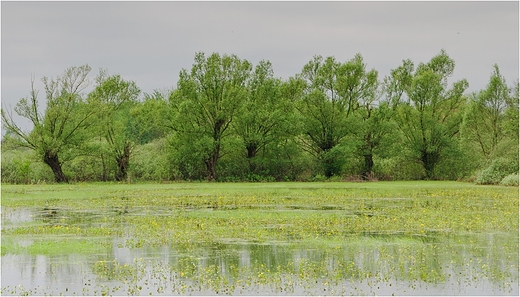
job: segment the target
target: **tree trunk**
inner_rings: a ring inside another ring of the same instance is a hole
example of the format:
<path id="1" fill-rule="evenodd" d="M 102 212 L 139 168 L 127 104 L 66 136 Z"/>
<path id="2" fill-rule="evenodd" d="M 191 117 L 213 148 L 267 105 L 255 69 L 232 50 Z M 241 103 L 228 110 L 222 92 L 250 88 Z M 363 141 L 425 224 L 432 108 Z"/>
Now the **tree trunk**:
<path id="1" fill-rule="evenodd" d="M 211 155 L 205 162 L 207 170 L 207 178 L 210 182 L 217 179 L 216 169 L 217 163 L 219 157 L 220 145 L 218 144 L 217 143 Z"/>
<path id="2" fill-rule="evenodd" d="M 362 174 L 362 179 L 364 180 L 368 180 L 368 179 L 372 173 L 373 165 L 374 165 L 373 158 L 373 154 L 371 153 L 369 153 L 364 155 L 364 170 Z"/>
<path id="3" fill-rule="evenodd" d="M 425 170 L 427 180 L 428 179 L 433 179 L 434 175 L 434 170 L 435 166 L 438 161 L 439 157 L 439 153 L 437 152 L 430 152 L 423 150 L 422 149 L 421 154 L 421 159 L 423 166 Z"/>
<path id="4" fill-rule="evenodd" d="M 127 175 L 127 171 L 129 166 L 130 152 L 130 146 L 127 144 L 124 149 L 122 154 L 116 157 L 116 159 L 118 167 L 115 176 L 116 181 L 123 181 L 126 179 Z"/>
<path id="5" fill-rule="evenodd" d="M 328 159 L 326 160 L 324 160 L 324 164 L 325 170 L 324 169 L 325 176 L 328 180 L 330 178 L 334 175 L 334 171 L 332 167 L 333 165 L 333 161 Z"/>
<path id="6" fill-rule="evenodd" d="M 102 181 L 107 181 L 107 173 L 106 166 L 103 154 L 101 154 L 102 168 Z"/>
<path id="7" fill-rule="evenodd" d="M 364 143 L 365 141 L 364 148 L 364 164 L 363 171 L 361 175 L 363 180 L 368 180 L 368 179 L 372 173 L 373 165 L 374 167 L 373 156 L 373 146 L 372 137 L 371 133 L 367 133 L 364 138 Z"/>
<path id="8" fill-rule="evenodd" d="M 330 150 L 328 150 L 323 152 L 322 156 L 322 160 L 323 164 L 325 177 L 328 179 L 332 177 L 334 175 L 339 173 L 340 169 L 339 167 L 338 169 L 338 161 L 333 157 L 335 156 L 330 155 Z"/>
<path id="9" fill-rule="evenodd" d="M 58 155 L 50 152 L 46 152 L 44 155 L 43 159 L 44 163 L 48 165 L 52 170 L 54 174 L 56 182 L 59 183 L 67 183 L 68 181 L 67 177 L 64 174 L 62 170 L 61 164 L 59 160 Z"/>
<path id="10" fill-rule="evenodd" d="M 250 159 L 254 158 L 255 157 L 258 150 L 257 145 L 253 144 L 249 144 L 248 146 L 247 144 L 247 158 Z"/>
<path id="11" fill-rule="evenodd" d="M 255 157 L 258 150 L 258 148 L 256 144 L 250 144 L 248 145 L 247 146 L 247 158 L 249 165 L 249 173 L 255 173 L 256 171 L 256 166 L 254 162 L 253 163 L 253 158 Z"/>

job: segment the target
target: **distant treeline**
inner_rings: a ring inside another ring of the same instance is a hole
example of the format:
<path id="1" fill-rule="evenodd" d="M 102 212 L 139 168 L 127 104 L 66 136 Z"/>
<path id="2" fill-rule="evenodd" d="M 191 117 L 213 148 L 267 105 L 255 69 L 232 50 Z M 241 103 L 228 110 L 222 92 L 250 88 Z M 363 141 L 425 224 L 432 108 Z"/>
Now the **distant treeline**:
<path id="1" fill-rule="evenodd" d="M 101 70 L 95 78 L 90 78 L 91 68 L 87 65 L 69 68 L 59 78 L 42 78 L 45 88 L 41 93 L 31 84 L 28 97 L 21 99 L 13 110 L 2 109 L 2 121 L 6 134 L 2 140 L 1 182 L 23 183 L 85 181 L 161 181 L 184 180 L 249 181 L 377 180 L 432 179 L 466 180 L 486 184 L 518 184 L 519 102 L 519 83 L 508 86 L 497 65 L 491 67 L 489 83 L 481 91 L 467 93 L 468 83 L 465 79 L 448 83 L 456 64 L 443 49 L 429 61 L 416 65 L 410 60 L 405 60 L 386 77 L 380 78 L 376 69 L 368 69 L 360 53 L 344 63 L 331 57 L 314 56 L 295 76 L 286 79 L 276 78 L 270 61 L 260 61 L 256 66 L 234 55 L 196 53 L 191 70 L 181 69 L 176 89 L 143 94 L 136 83 Z M 26 133 L 13 119 L 13 112 L 31 121 L 35 128 Z M 38 109 L 38 94 L 45 96 L 46 109 L 43 113 Z"/>

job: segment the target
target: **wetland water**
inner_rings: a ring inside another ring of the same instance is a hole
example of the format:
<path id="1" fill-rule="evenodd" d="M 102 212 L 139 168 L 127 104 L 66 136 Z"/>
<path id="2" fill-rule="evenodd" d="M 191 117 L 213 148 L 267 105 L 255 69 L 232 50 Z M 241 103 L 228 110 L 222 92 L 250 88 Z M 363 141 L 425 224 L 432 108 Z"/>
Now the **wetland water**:
<path id="1" fill-rule="evenodd" d="M 280 295 L 518 295 L 518 234 L 503 232 L 484 233 L 464 232 L 441 234 L 435 232 L 413 235 L 367 232 L 355 235 L 345 235 L 341 241 L 308 244 L 285 241 L 258 242 L 226 239 L 192 244 L 188 242 L 150 245 L 128 232 L 122 231 L 111 235 L 101 234 L 97 237 L 70 236 L 65 234 L 38 236 L 7 235 L 2 238 L 2 244 L 11 245 L 8 253 L 2 248 L 1 294 L 6 295 L 202 295 L 212 294 Z M 20 227 L 66 229 L 102 228 L 109 225 L 125 231 L 129 227 L 126 220 L 106 220 L 107 216 L 143 216 L 129 207 L 120 212 L 100 213 L 92 210 L 79 212 L 47 208 L 2 208 L 2 234 Z M 149 211 L 146 215 L 153 217 L 172 215 L 162 211 L 155 214 Z M 76 247 L 90 246 L 87 252 L 75 252 Z M 59 251 L 45 250 L 46 243 Z M 50 245 L 49 239 L 59 241 L 59 245 Z"/>
<path id="2" fill-rule="evenodd" d="M 6 295 L 211 295 L 219 294 L 274 295 L 518 295 L 518 189 L 449 182 L 379 182 L 375 183 L 282 183 L 250 184 L 244 183 L 112 184 L 33 185 L 29 186 L 2 185 L 2 273 L 1 294 Z"/>

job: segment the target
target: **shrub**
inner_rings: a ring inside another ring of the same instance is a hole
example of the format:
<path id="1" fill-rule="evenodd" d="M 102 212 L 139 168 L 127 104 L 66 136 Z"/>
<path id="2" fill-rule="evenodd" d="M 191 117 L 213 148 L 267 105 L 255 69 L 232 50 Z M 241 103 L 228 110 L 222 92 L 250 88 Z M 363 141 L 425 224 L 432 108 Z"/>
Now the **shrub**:
<path id="1" fill-rule="evenodd" d="M 498 184 L 507 176 L 515 172 L 518 172 L 518 164 L 513 160 L 508 159 L 504 158 L 499 158 L 492 161 L 489 167 L 486 168 L 478 173 L 475 182 L 478 184 L 487 184 L 494 185 Z"/>
<path id="2" fill-rule="evenodd" d="M 44 163 L 40 161 L 35 161 L 37 162 L 32 162 L 30 166 L 30 179 L 31 183 L 38 183 L 36 184 L 45 183 L 53 183 L 55 182 L 54 175 L 50 167 Z"/>
<path id="3" fill-rule="evenodd" d="M 1 170 L 1 178 L 3 183 L 20 183 L 24 182 L 24 178 L 18 175 L 19 171 L 19 164 L 17 164 L 16 159 L 13 159 L 12 156 L 7 157 L 7 153 L 3 153 L 2 155 Z"/>
<path id="4" fill-rule="evenodd" d="M 314 182 L 323 182 L 327 180 L 327 177 L 321 174 L 318 174 L 316 175 L 312 178 L 313 183 Z"/>
<path id="5" fill-rule="evenodd" d="M 507 186 L 519 186 L 519 177 L 518 173 L 514 173 L 516 174 L 511 174 L 504 177 L 500 183 L 500 185 Z"/>
<path id="6" fill-rule="evenodd" d="M 386 158 L 374 158 L 374 169 L 373 167 L 374 178 L 381 180 L 416 180 L 421 179 L 424 175 L 424 170 L 419 163 L 402 156 Z"/>
<path id="7" fill-rule="evenodd" d="M 33 151 L 25 148 L 15 148 L 11 149 L 2 149 L 1 162 L 1 180 L 3 183 L 26 184 L 44 182 L 53 182 L 54 177 L 50 168 L 45 164 L 39 160 Z"/>
<path id="8" fill-rule="evenodd" d="M 167 151 L 167 143 L 165 138 L 162 138 L 143 145 L 138 145 L 135 149 L 131 159 L 129 173 L 131 177 L 139 181 L 161 181 L 170 180 L 173 175 L 171 171 L 170 164 L 169 155 Z"/>
<path id="9" fill-rule="evenodd" d="M 96 156 L 79 156 L 63 164 L 63 170 L 65 174 L 69 177 L 70 181 L 74 181 L 77 182 L 81 181 L 90 182 L 95 181 L 102 180 L 103 167 L 100 159 Z M 114 168 L 111 168 L 112 163 L 111 160 L 105 160 L 109 169 L 107 173 L 109 175 L 108 179 L 110 179 L 110 176 L 113 172 Z"/>
<path id="10" fill-rule="evenodd" d="M 457 147 L 455 146 L 450 146 L 443 151 L 442 157 L 439 163 L 435 167 L 434 174 L 435 178 L 443 180 L 463 180 L 471 177 L 472 172 L 473 173 L 482 166 L 481 161 L 476 158 L 478 157 L 470 153 L 466 153 Z"/>

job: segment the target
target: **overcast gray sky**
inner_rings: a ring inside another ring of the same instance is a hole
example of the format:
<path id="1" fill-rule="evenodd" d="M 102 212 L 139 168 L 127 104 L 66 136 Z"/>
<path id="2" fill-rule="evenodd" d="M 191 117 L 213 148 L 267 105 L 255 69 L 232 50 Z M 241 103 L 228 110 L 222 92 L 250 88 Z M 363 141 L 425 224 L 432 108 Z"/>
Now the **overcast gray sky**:
<path id="1" fill-rule="evenodd" d="M 110 74 L 119 74 L 125 79 L 135 81 L 144 92 L 175 87 L 181 68 L 190 69 L 196 52 L 234 54 L 255 64 L 262 59 L 271 60 L 277 77 L 287 78 L 300 72 L 303 67 L 314 55 L 331 56 L 342 62 L 349 60 L 357 53 L 361 53 L 368 68 L 378 70 L 381 79 L 405 59 L 411 59 L 416 64 L 428 61 L 443 48 L 456 62 L 453 79 L 467 78 L 471 90 L 480 90 L 487 84 L 493 65 L 497 62 L 509 85 L 519 77 L 519 2 L 267 2 L 1 2 L 1 98 L 3 107 L 14 106 L 19 99 L 29 95 L 31 75 L 35 76 L 40 94 L 40 105 L 45 105 L 42 76 L 55 77 L 61 75 L 67 67 L 89 64 L 93 69 L 90 77 L 95 78 L 99 68 L 106 68 Z"/>

